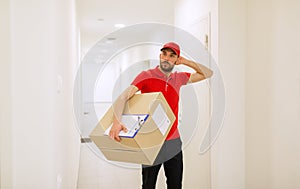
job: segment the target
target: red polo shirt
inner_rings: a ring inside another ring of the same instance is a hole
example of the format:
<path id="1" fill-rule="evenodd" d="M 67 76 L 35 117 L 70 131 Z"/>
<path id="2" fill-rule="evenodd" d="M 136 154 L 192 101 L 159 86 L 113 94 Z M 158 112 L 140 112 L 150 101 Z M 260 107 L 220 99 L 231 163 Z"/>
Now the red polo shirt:
<path id="1" fill-rule="evenodd" d="M 179 94 L 181 86 L 187 84 L 191 73 L 183 72 L 177 72 L 171 73 L 169 77 L 168 77 L 163 73 L 159 70 L 158 65 L 156 68 L 141 72 L 134 80 L 131 85 L 135 85 L 142 93 L 159 92 L 161 91 L 173 112 L 176 117 L 176 119 L 166 139 L 169 140 L 179 138 L 179 134 L 177 126 L 178 126 L 178 112 Z"/>

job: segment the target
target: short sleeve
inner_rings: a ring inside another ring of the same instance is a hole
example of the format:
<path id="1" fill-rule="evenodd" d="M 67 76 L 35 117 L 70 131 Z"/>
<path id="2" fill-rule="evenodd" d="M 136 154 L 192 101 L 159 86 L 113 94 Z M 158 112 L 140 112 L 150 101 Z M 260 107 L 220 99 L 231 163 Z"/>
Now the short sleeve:
<path id="1" fill-rule="evenodd" d="M 139 90 L 143 90 L 142 89 L 145 85 L 147 77 L 147 75 L 146 71 L 144 71 L 142 72 L 136 76 L 136 77 L 131 84 L 132 85 L 136 86 Z"/>
<path id="2" fill-rule="evenodd" d="M 178 73 L 177 74 L 178 82 L 180 82 L 180 85 L 186 85 L 188 83 L 191 73 L 185 72 L 180 72 Z"/>

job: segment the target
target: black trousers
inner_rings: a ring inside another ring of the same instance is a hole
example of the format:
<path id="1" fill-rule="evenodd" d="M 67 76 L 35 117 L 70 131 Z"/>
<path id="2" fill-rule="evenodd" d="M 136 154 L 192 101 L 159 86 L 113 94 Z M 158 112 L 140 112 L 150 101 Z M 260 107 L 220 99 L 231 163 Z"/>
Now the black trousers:
<path id="1" fill-rule="evenodd" d="M 172 158 L 161 164 L 153 165 L 155 166 L 143 167 L 142 170 L 142 180 L 143 182 L 142 189 L 155 189 L 158 174 L 162 164 L 163 164 L 165 172 L 166 180 L 168 189 L 181 189 L 182 187 L 183 164 L 183 158 L 182 151 L 179 152 L 179 153 Z"/>

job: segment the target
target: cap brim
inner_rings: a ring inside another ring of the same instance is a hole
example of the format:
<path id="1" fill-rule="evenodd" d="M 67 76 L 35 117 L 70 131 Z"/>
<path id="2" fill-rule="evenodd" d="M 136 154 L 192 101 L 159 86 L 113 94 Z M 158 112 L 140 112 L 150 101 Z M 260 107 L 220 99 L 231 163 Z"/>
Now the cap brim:
<path id="1" fill-rule="evenodd" d="M 161 49 L 161 51 L 165 49 L 169 49 L 174 53 L 177 55 L 178 55 L 175 50 L 170 47 L 165 47 Z"/>

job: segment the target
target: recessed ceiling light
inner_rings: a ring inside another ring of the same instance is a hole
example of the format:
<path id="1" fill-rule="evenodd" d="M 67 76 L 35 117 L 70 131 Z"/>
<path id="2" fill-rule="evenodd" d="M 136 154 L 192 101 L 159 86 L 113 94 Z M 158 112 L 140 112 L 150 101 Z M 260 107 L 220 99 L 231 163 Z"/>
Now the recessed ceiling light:
<path id="1" fill-rule="evenodd" d="M 114 37 L 110 37 L 106 38 L 106 39 L 105 43 L 109 44 L 114 43 L 112 42 L 116 40 L 116 38 Z"/>
<path id="2" fill-rule="evenodd" d="M 122 28 L 126 26 L 123 24 L 115 24 L 114 27 L 118 28 Z"/>
<path id="3" fill-rule="evenodd" d="M 117 39 L 114 37 L 108 37 L 107 40 L 109 41 L 113 41 Z"/>

